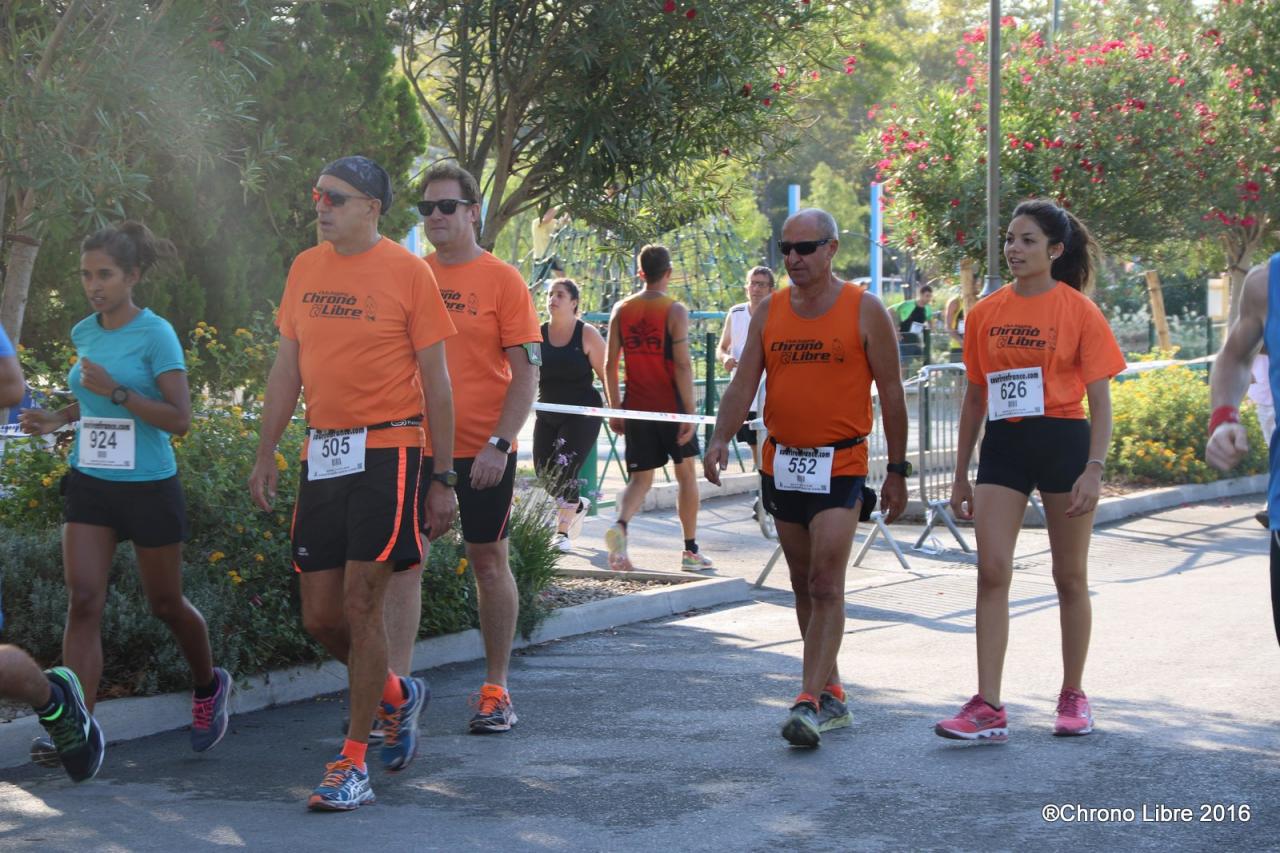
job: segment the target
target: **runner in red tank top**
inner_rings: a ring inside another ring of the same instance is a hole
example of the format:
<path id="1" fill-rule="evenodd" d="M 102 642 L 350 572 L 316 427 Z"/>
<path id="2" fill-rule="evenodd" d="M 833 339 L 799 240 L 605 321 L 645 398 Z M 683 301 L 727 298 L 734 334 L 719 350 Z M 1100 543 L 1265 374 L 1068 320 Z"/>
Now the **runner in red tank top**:
<path id="1" fill-rule="evenodd" d="M 906 507 L 906 442 L 908 422 L 898 356 L 896 329 L 881 301 L 834 276 L 830 265 L 839 245 L 835 220 L 824 211 L 808 208 L 785 222 L 779 247 L 793 285 L 769 297 L 752 315 L 738 371 L 725 393 L 703 464 L 707 479 L 716 484 L 729 459 L 727 442 L 741 423 L 762 375 L 766 375 L 765 425 L 770 437 L 762 452 L 761 493 L 765 509 L 775 517 L 779 540 L 788 564 L 804 646 L 803 686 L 781 731 L 794 746 L 817 747 L 821 732 L 851 724 L 837 665 L 845 619 L 845 575 L 861 507 L 867 467 L 866 436 L 872 428 L 871 383 L 878 388 L 890 464 L 881 497 L 886 522 L 893 522 Z"/>
<path id="2" fill-rule="evenodd" d="M 672 271 L 669 251 L 658 244 L 643 247 L 637 262 L 646 288 L 617 304 L 610 321 L 606 367 L 606 389 L 611 407 L 645 411 L 689 414 L 693 412 L 693 373 L 688 341 L 688 313 L 686 307 L 666 294 Z M 685 541 L 681 564 L 684 571 L 699 571 L 713 567 L 711 561 L 700 553 L 695 539 L 699 501 L 694 460 L 699 451 L 694 424 L 611 418 L 610 429 L 626 438 L 625 458 L 630 478 L 619 502 L 617 523 L 606 532 L 610 569 L 631 570 L 626 547 L 627 524 L 641 506 L 653 480 L 653 472 L 671 459 L 678 483 L 677 505 Z M 619 366 L 625 360 L 626 396 L 620 396 Z"/>

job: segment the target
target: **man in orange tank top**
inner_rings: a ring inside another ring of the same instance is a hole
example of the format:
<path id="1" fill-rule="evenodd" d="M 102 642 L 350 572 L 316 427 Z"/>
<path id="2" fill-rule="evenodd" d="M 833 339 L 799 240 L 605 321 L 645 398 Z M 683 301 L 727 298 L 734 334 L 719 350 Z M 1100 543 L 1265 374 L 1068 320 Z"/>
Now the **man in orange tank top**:
<path id="1" fill-rule="evenodd" d="M 889 459 L 888 474 L 880 496 L 886 522 L 896 521 L 906 507 L 909 466 L 905 459 L 908 421 L 899 365 L 896 328 L 882 302 L 832 273 L 832 259 L 840 246 L 835 220 L 825 211 L 806 208 L 785 221 L 779 246 L 792 286 L 768 297 L 752 316 L 737 373 L 725 393 L 703 464 L 706 478 L 717 485 L 728 460 L 728 440 L 741 423 L 763 372 L 766 377 L 765 425 L 770 437 L 762 449 L 761 492 L 765 509 L 775 517 L 779 539 L 788 564 L 803 645 L 803 684 L 781 733 L 793 746 L 816 747 L 822 732 L 851 724 L 837 665 L 845 619 L 845 574 L 862 505 L 868 461 L 866 437 L 872 430 L 871 384 L 878 389 Z"/>
<path id="2" fill-rule="evenodd" d="M 617 304 L 610 321 L 605 372 L 609 405 L 615 408 L 681 414 L 693 413 L 693 372 L 688 340 L 688 310 L 666 294 L 672 271 L 669 250 L 658 244 L 642 248 L 638 259 L 639 273 L 645 283 L 644 289 Z M 632 570 L 626 547 L 628 525 L 652 485 L 654 471 L 672 460 L 678 484 L 677 507 L 685 540 L 681 568 L 693 572 L 711 568 L 713 563 L 699 552 L 695 537 L 700 498 L 694 459 L 698 454 L 696 424 L 613 418 L 608 422 L 615 434 L 625 434 L 625 455 L 629 478 L 618 505 L 618 522 L 605 533 L 611 570 Z M 625 360 L 627 393 L 620 395 L 619 366 Z"/>

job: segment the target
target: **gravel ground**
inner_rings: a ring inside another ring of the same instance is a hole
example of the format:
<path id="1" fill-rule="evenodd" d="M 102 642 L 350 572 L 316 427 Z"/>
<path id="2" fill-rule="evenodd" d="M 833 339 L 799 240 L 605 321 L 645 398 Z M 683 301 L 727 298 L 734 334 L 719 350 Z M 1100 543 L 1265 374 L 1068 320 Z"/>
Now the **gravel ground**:
<path id="1" fill-rule="evenodd" d="M 557 577 L 541 594 L 544 601 L 552 607 L 557 609 L 628 594 L 651 588 L 656 585 L 667 585 L 651 582 L 617 579 Z"/>

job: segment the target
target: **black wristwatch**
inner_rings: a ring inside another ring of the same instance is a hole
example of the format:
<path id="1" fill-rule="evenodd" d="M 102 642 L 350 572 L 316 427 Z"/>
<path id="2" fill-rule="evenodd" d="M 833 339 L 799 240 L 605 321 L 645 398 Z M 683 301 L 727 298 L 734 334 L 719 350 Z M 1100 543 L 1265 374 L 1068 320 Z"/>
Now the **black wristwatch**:
<path id="1" fill-rule="evenodd" d="M 507 440 L 497 435 L 494 435 L 489 438 L 488 443 L 504 453 L 509 453 L 512 444 Z"/>
<path id="2" fill-rule="evenodd" d="M 886 466 L 886 473 L 898 474 L 904 477 L 908 477 L 912 475 L 914 469 L 910 461 L 904 461 L 900 463 L 888 463 Z"/>
<path id="3" fill-rule="evenodd" d="M 129 389 L 125 386 L 121 385 L 113 389 L 110 395 L 111 402 L 116 405 L 124 405 L 128 399 L 129 393 Z"/>
<path id="4" fill-rule="evenodd" d="M 435 482 L 439 482 L 449 488 L 455 488 L 458 481 L 458 476 L 455 470 L 450 469 L 445 471 L 431 474 L 430 479 Z"/>

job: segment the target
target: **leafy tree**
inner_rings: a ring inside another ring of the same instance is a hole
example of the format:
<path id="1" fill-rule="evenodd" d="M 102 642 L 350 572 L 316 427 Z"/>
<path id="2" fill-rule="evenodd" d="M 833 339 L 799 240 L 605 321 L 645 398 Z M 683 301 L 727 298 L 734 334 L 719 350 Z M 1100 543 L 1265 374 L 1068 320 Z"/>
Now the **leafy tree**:
<path id="1" fill-rule="evenodd" d="M 140 0 L 40 2 L 15 0 L 0 6 L 0 193 L 5 281 L 0 320 L 13 339 L 19 338 L 32 275 L 43 240 L 79 233 L 123 215 L 128 204 L 145 199 L 150 177 L 139 168 L 139 143 L 145 138 L 187 170 L 204 171 L 221 164 L 244 170 L 255 152 L 228 147 L 228 128 L 243 121 L 252 69 L 259 64 L 255 50 L 271 18 L 249 3 L 233 0 L 144 2 Z"/>
<path id="2" fill-rule="evenodd" d="M 1002 81 L 1001 210 L 1028 196 L 1053 197 L 1086 220 L 1108 250 L 1150 259 L 1169 241 L 1218 241 L 1228 265 L 1238 266 L 1258 248 L 1268 223 L 1276 219 L 1274 102 L 1249 82 L 1261 69 L 1227 62 L 1225 31 L 1186 12 L 1176 17 L 1119 21 L 1110 17 L 1076 27 L 1050 50 L 1039 32 L 1006 20 Z M 899 108 L 887 110 L 868 147 L 890 191 L 891 239 L 902 246 L 950 262 L 966 257 L 980 263 L 985 254 L 985 172 L 986 166 L 985 25 L 966 31 L 956 61 L 973 72 L 961 86 L 921 88 Z"/>
<path id="3" fill-rule="evenodd" d="M 403 0 L 397 20 L 403 26 L 402 63 L 442 150 L 485 181 L 486 206 L 480 242 L 491 246 L 504 226 L 519 214 L 563 202 L 577 217 L 639 239 L 715 211 L 724 205 L 729 161 L 753 161 L 780 143 L 815 72 L 838 53 L 843 32 L 857 23 L 867 1 L 745 0 L 731 4 L 676 0 L 629 3 L 580 3 L 569 0 Z"/>

